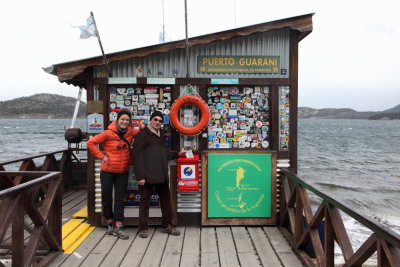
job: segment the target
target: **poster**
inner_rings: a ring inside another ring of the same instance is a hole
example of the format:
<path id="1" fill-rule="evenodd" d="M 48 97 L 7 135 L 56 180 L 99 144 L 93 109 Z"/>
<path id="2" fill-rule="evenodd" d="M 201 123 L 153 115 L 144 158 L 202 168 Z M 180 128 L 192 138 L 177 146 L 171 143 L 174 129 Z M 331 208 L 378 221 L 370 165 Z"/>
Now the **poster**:
<path id="1" fill-rule="evenodd" d="M 248 217 L 257 218 L 266 218 L 272 216 L 272 191 L 271 164 L 272 158 L 271 154 L 208 154 L 208 218 L 239 218 Z"/>

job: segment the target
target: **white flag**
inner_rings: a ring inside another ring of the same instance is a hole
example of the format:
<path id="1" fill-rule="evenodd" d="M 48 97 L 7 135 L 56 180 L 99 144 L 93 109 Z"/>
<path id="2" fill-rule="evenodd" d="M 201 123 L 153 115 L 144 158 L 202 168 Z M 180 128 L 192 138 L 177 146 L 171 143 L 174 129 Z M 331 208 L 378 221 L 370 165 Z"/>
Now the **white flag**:
<path id="1" fill-rule="evenodd" d="M 97 35 L 96 30 L 95 32 L 94 19 L 91 15 L 87 20 L 87 24 L 82 26 L 79 26 L 79 28 L 81 31 L 80 38 L 83 39 L 87 39 L 93 36 L 96 37 Z"/>

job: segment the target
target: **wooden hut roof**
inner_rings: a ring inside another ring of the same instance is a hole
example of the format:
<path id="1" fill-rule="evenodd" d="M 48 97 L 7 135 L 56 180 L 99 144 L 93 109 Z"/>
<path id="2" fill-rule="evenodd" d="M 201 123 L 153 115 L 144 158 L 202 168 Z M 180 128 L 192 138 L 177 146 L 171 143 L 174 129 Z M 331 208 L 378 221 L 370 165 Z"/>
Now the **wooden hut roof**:
<path id="1" fill-rule="evenodd" d="M 189 38 L 189 45 L 192 46 L 211 43 L 211 42 L 232 39 L 232 38 L 241 37 L 264 32 L 286 28 L 290 28 L 299 32 L 299 41 L 300 41 L 312 32 L 312 17 L 314 13 L 298 16 L 272 21 L 234 29 L 195 37 Z M 74 61 L 56 64 L 43 69 L 48 73 L 58 76 L 59 81 L 78 86 L 85 87 L 86 84 L 85 79 L 82 75 L 87 68 L 93 66 L 104 65 L 104 61 L 102 56 L 95 57 L 89 58 Z M 154 45 L 128 50 L 107 54 L 107 58 L 109 62 L 119 61 L 131 58 L 147 56 L 156 53 L 162 53 L 181 48 L 186 48 L 186 40 L 181 40 Z"/>

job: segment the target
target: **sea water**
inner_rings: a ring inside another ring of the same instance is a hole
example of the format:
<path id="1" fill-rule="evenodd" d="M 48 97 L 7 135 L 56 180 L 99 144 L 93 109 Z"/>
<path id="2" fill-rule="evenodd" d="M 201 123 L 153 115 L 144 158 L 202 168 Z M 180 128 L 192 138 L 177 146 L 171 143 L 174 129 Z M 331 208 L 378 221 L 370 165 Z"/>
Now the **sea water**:
<path id="1" fill-rule="evenodd" d="M 298 173 L 300 178 L 317 189 L 362 215 L 374 219 L 395 232 L 400 233 L 400 120 L 389 121 L 359 120 L 300 120 L 298 134 Z M 341 213 L 348 234 L 355 251 L 371 235 L 371 231 L 363 227 L 356 221 L 345 214 Z M 374 266 L 375 260 L 371 259 L 369 263 Z M 339 258 L 338 247 L 335 252 Z M 335 258 L 335 263 L 341 261 Z"/>
<path id="2" fill-rule="evenodd" d="M 317 189 L 365 216 L 376 220 L 400 234 L 400 120 L 385 121 L 363 120 L 299 120 L 298 139 L 298 173 L 300 178 Z M 63 119 L 0 119 L 0 162 L 27 157 L 43 153 L 66 149 L 68 145 L 64 139 L 65 127 L 69 127 L 71 120 Z M 354 220 L 342 213 L 345 225 L 355 250 L 371 233 Z M 75 125 L 86 132 L 86 120 L 78 119 Z M 315 207 L 318 200 L 312 197 Z"/>

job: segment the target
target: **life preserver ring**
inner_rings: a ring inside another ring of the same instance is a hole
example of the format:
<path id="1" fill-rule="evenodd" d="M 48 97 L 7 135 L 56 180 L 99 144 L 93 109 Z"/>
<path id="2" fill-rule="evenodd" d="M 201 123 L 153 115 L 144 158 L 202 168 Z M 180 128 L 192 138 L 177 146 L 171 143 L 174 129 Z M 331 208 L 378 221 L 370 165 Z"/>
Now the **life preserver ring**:
<path id="1" fill-rule="evenodd" d="M 210 118 L 210 112 L 207 104 L 201 97 L 193 95 L 184 95 L 186 96 L 181 96 L 177 99 L 173 103 L 170 110 L 170 123 L 179 133 L 190 136 L 199 134 L 206 128 L 209 122 Z M 179 120 L 179 111 L 181 107 L 186 104 L 193 104 L 197 106 L 200 110 L 201 114 L 201 118 L 200 122 L 196 125 L 191 127 L 187 127 L 182 125 Z"/>

